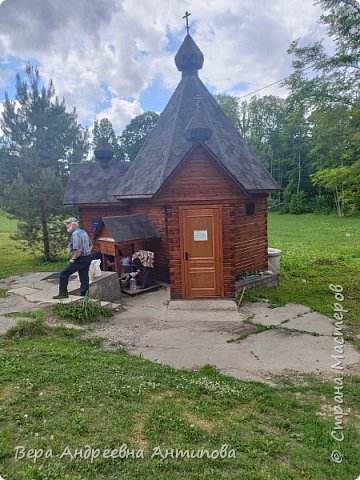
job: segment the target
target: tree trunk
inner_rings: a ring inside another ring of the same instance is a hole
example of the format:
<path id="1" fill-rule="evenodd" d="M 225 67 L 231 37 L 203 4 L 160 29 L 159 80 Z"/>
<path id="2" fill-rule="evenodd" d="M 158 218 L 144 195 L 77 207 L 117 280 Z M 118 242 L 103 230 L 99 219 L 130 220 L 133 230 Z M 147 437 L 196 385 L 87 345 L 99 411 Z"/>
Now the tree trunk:
<path id="1" fill-rule="evenodd" d="M 301 160 L 300 151 L 299 149 L 298 156 L 298 180 L 297 189 L 297 193 L 298 195 L 300 191 L 301 179 Z"/>
<path id="2" fill-rule="evenodd" d="M 44 256 L 46 260 L 50 260 L 51 258 L 50 247 L 49 234 L 48 225 L 45 208 L 43 206 L 41 209 L 41 223 L 43 242 L 43 250 Z"/>
<path id="3" fill-rule="evenodd" d="M 342 202 L 339 201 L 339 199 L 337 187 L 335 187 L 334 194 L 334 199 L 336 207 L 337 213 L 338 213 L 338 217 L 342 218 L 344 215 L 342 206 Z"/>

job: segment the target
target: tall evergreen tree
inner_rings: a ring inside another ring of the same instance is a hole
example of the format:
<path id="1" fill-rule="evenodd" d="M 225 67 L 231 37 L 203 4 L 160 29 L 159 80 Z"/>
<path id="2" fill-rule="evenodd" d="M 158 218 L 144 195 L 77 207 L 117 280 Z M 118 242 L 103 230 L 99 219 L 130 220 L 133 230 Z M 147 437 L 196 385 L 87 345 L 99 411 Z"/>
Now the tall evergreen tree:
<path id="1" fill-rule="evenodd" d="M 56 250 L 62 243 L 64 236 L 59 225 L 60 219 L 66 211 L 62 204 L 63 195 L 68 174 L 69 164 L 81 161 L 88 153 L 88 133 L 78 124 L 76 111 L 67 112 L 64 100 L 60 101 L 56 96 L 52 80 L 46 87 L 42 84 L 38 68 L 27 65 L 24 79 L 18 74 L 16 78 L 16 96 L 13 102 L 6 93 L 1 123 L 4 134 L 1 140 L 0 153 L 0 205 L 10 215 L 19 221 L 17 238 L 26 241 L 35 252 L 41 249 L 45 258 L 50 260 L 54 255 Z"/>

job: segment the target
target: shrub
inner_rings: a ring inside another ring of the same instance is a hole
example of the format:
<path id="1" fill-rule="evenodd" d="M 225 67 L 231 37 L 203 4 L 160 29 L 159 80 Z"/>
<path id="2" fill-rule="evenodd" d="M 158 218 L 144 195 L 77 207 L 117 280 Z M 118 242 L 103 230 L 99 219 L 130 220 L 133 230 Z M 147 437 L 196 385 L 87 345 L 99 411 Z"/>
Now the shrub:
<path id="1" fill-rule="evenodd" d="M 299 191 L 301 192 L 291 195 L 291 197 L 289 207 L 289 212 L 293 214 L 298 214 L 305 213 L 309 211 L 309 207 L 307 203 L 307 200 L 306 195 L 304 191 Z"/>
<path id="2" fill-rule="evenodd" d="M 112 311 L 104 308 L 99 305 L 99 304 L 92 300 L 86 295 L 84 299 L 80 305 L 68 304 L 60 303 L 53 305 L 53 310 L 61 319 L 65 319 L 72 320 L 78 323 L 87 323 L 95 320 L 101 317 L 109 317 L 113 315 Z"/>
<path id="3" fill-rule="evenodd" d="M 333 200 L 328 197 L 329 196 L 321 195 L 317 195 L 311 199 L 310 205 L 311 211 L 312 211 L 317 214 L 326 214 L 330 213 L 333 209 Z"/>

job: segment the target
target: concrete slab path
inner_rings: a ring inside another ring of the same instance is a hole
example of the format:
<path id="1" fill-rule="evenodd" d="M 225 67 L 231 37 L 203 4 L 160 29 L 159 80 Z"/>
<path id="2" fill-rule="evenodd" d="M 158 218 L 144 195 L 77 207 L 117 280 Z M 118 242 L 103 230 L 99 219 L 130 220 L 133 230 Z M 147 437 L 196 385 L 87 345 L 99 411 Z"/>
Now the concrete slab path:
<path id="1" fill-rule="evenodd" d="M 171 365 L 178 368 L 196 369 L 208 363 L 213 365 L 222 372 L 243 379 L 265 381 L 272 384 L 272 376 L 292 371 L 298 374 L 313 374 L 327 376 L 337 373 L 331 367 L 334 363 L 330 356 L 334 353 L 333 327 L 331 319 L 315 312 L 301 305 L 292 304 L 273 309 L 262 303 L 249 303 L 238 311 L 234 301 L 233 308 L 229 308 L 229 303 L 224 303 L 224 310 L 221 310 L 221 302 L 216 302 L 214 311 L 210 301 L 206 304 L 199 302 L 193 310 L 188 310 L 188 302 L 176 302 L 176 309 L 170 301 L 167 311 L 162 311 L 161 316 L 147 315 L 148 322 L 145 331 L 137 322 L 137 306 L 126 305 L 127 311 L 116 317 L 120 320 L 126 318 L 126 322 L 139 327 L 139 335 L 132 338 L 133 347 L 129 351 L 154 361 Z M 346 372 L 360 375 L 360 353 L 347 341 L 345 352 L 344 364 Z M 152 298 L 144 299 L 151 306 Z M 265 331 L 256 326 L 269 327 Z M 181 303 L 185 306 L 181 310 Z"/>
<path id="2" fill-rule="evenodd" d="M 206 364 L 212 364 L 222 372 L 242 379 L 257 380 L 272 383 L 274 375 L 287 373 L 306 374 L 315 374 L 326 377 L 338 374 L 330 367 L 335 363 L 331 356 L 334 352 L 333 324 L 331 319 L 301 305 L 291 304 L 274 309 L 263 303 L 249 303 L 238 310 L 236 302 L 226 300 L 222 301 L 170 301 L 169 288 L 133 297 L 122 296 L 123 311 L 108 319 L 90 326 L 86 334 L 105 337 L 109 346 L 122 345 L 131 353 L 178 368 L 197 369 Z M 48 303 L 53 293 L 49 286 L 45 292 L 41 278 L 46 274 L 30 274 L 0 282 L 0 288 L 8 288 L 12 295 L 0 301 L 0 334 L 15 323 L 15 319 L 1 316 L 6 312 L 37 307 L 33 302 Z M 346 341 L 344 359 L 345 372 L 360 375 L 360 354 L 350 343 Z"/>

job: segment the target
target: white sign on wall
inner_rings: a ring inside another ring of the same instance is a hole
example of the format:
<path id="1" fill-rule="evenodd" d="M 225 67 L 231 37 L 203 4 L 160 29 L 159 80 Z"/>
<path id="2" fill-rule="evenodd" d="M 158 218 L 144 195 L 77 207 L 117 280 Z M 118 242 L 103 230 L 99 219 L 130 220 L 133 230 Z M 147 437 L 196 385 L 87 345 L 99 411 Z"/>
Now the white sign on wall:
<path id="1" fill-rule="evenodd" d="M 207 241 L 208 239 L 208 231 L 206 230 L 194 230 L 193 235 L 194 241 Z"/>

